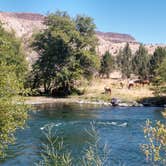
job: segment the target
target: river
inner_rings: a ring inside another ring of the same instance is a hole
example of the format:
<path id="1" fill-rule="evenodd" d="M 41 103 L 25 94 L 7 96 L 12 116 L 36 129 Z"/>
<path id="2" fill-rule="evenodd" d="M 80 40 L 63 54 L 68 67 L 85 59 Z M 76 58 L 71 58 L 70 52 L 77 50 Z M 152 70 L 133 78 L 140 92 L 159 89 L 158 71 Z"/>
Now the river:
<path id="1" fill-rule="evenodd" d="M 63 137 L 64 141 L 64 144 L 68 145 L 68 150 L 71 151 L 74 158 L 80 158 L 85 145 L 88 139 L 87 132 L 84 130 L 89 128 L 92 121 L 94 124 L 103 144 L 106 143 L 110 150 L 109 159 L 112 164 L 110 165 L 114 165 L 139 166 L 148 165 L 145 160 L 144 156 L 140 149 L 140 144 L 145 143 L 143 132 L 143 127 L 147 118 L 153 121 L 158 120 L 165 121 L 160 112 L 162 108 L 152 107 L 103 107 L 95 105 L 77 104 L 68 104 L 60 103 L 58 104 L 40 105 L 33 109 L 29 114 L 29 119 L 25 129 L 17 131 L 16 136 L 17 140 L 15 145 L 10 146 L 8 152 L 8 156 L 0 165 L 5 166 L 33 166 L 35 162 L 39 161 L 39 150 L 42 143 L 43 133 L 43 129 L 46 125 L 51 124 L 55 125 L 56 132 L 58 136 Z"/>

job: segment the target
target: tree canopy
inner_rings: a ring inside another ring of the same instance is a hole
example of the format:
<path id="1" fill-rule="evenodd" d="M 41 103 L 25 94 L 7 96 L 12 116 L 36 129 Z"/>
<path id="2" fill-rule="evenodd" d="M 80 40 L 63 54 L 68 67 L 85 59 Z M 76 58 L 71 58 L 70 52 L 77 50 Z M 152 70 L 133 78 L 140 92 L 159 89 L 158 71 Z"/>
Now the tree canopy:
<path id="1" fill-rule="evenodd" d="M 149 74 L 149 67 L 148 69 L 149 59 L 148 52 L 145 47 L 141 44 L 139 47 L 139 48 L 136 52 L 132 60 L 132 64 L 133 72 L 141 78 L 143 79 L 148 78 Z"/>
<path id="2" fill-rule="evenodd" d="M 104 75 L 108 76 L 106 77 L 109 78 L 109 74 L 113 71 L 114 67 L 114 59 L 110 53 L 108 52 L 110 51 L 106 51 L 102 58 L 101 62 L 101 66 L 100 73 L 102 76 Z"/>
<path id="3" fill-rule="evenodd" d="M 74 82 L 82 76 L 88 79 L 92 76 L 95 71 L 99 68 L 99 60 L 97 55 L 95 51 L 96 39 L 94 29 L 95 31 L 95 25 L 90 17 L 82 16 L 77 16 L 76 19 L 72 19 L 66 12 L 59 12 L 59 11 L 54 14 L 51 14 L 47 16 L 44 23 L 47 28 L 35 35 L 33 45 L 32 43 L 33 48 L 37 51 L 40 57 L 34 65 L 32 70 L 34 80 L 33 81 L 34 88 L 41 86 L 43 86 L 46 94 L 50 94 L 52 89 L 56 89 L 58 91 L 62 91 L 62 94 L 65 95 L 71 94 L 74 87 Z"/>
<path id="4" fill-rule="evenodd" d="M 152 76 L 155 76 L 155 71 L 156 73 L 157 68 L 159 68 L 161 63 L 162 63 L 163 59 L 166 58 L 166 48 L 158 47 L 155 49 L 155 51 L 151 57 L 149 62 L 149 66 L 150 72 Z"/>
<path id="5" fill-rule="evenodd" d="M 156 73 L 154 81 L 154 85 L 156 86 L 155 90 L 158 95 L 161 95 L 166 94 L 166 57 L 161 64 L 159 68 L 156 69 Z"/>
<path id="6" fill-rule="evenodd" d="M 132 54 L 129 43 L 127 43 L 125 47 L 124 46 L 123 50 L 120 50 L 119 53 L 117 57 L 117 62 L 120 70 L 121 70 L 123 78 L 125 77 L 129 78 L 132 72 L 133 72 L 132 69 Z"/>
<path id="7" fill-rule="evenodd" d="M 6 32 L 0 25 L 0 156 L 2 157 L 4 153 L 5 147 L 6 149 L 9 143 L 13 143 L 15 139 L 14 134 L 17 129 L 23 127 L 26 119 L 27 118 L 26 107 L 23 103 L 22 105 L 22 100 L 19 96 L 19 94 L 24 93 L 24 80 L 27 67 L 26 62 L 24 58 L 23 53 L 21 49 L 21 45 L 19 41 L 15 38 L 13 34 Z"/>

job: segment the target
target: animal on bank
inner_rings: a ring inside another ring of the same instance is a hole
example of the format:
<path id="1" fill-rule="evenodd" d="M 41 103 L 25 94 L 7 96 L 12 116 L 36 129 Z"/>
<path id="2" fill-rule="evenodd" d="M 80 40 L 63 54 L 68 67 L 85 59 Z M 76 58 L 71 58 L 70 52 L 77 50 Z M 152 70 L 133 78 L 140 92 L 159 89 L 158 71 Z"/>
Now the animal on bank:
<path id="1" fill-rule="evenodd" d="M 110 94 L 111 96 L 111 88 L 109 87 L 104 87 L 104 88 L 106 94 Z"/>
<path id="2" fill-rule="evenodd" d="M 135 85 L 137 87 L 146 85 L 150 85 L 150 81 L 148 80 L 144 80 L 138 79 L 136 80 L 130 80 L 128 84 L 128 89 L 130 89 L 134 87 Z"/>

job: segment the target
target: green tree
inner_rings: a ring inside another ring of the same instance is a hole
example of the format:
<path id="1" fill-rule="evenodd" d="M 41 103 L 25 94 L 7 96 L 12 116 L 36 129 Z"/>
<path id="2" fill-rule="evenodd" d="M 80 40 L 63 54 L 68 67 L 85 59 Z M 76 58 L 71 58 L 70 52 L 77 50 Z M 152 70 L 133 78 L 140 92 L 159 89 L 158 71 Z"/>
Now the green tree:
<path id="1" fill-rule="evenodd" d="M 150 59 L 149 65 L 150 73 L 152 76 L 155 76 L 155 72 L 157 68 L 159 68 L 164 58 L 166 58 L 166 49 L 161 47 L 157 47 L 159 48 L 156 48 L 154 53 L 153 54 Z"/>
<path id="2" fill-rule="evenodd" d="M 7 148 L 9 143 L 14 143 L 15 138 L 14 134 L 17 129 L 23 127 L 26 119 L 27 118 L 26 107 L 23 103 L 22 97 L 19 96 L 19 94 L 24 93 L 24 84 L 23 86 L 26 70 L 26 63 L 23 56 L 20 43 L 11 33 L 5 32 L 5 31 L 0 25 L 0 157 L 3 157 L 5 149 Z"/>
<path id="3" fill-rule="evenodd" d="M 147 120 L 144 129 L 144 135 L 147 142 L 147 143 L 142 145 L 141 148 L 145 155 L 147 160 L 147 161 L 151 162 L 148 164 L 153 165 L 165 165 L 166 163 L 166 126 L 165 124 L 158 121 L 157 121 L 154 126 L 153 123 L 151 121 Z"/>
<path id="4" fill-rule="evenodd" d="M 156 94 L 161 95 L 165 95 L 166 93 L 166 58 L 165 58 L 162 63 L 161 63 L 159 68 L 157 69 L 156 70 L 156 75 L 153 82 L 154 82 Z"/>
<path id="5" fill-rule="evenodd" d="M 148 65 L 149 61 L 148 52 L 145 47 L 141 44 L 139 47 L 139 48 L 136 52 L 132 60 L 133 72 L 140 77 L 144 79 L 148 77 L 149 71 Z"/>
<path id="6" fill-rule="evenodd" d="M 123 50 L 120 50 L 118 55 L 117 58 L 117 62 L 120 69 L 122 73 L 122 77 L 126 77 L 129 78 L 132 72 L 132 53 L 128 42 L 125 47 L 124 46 Z"/>
<path id="7" fill-rule="evenodd" d="M 71 18 L 66 12 L 59 12 L 59 11 L 54 14 L 49 14 L 45 21 L 47 28 L 35 36 L 35 38 L 32 46 L 33 46 L 40 56 L 36 63 L 34 64 L 33 69 L 33 76 L 35 83 L 32 84 L 35 86 L 43 86 L 46 94 L 50 94 L 52 89 L 57 89 L 58 91 L 62 91 L 62 95 L 67 95 L 71 94 L 74 88 L 74 84 L 75 80 L 79 79 L 82 75 L 87 78 L 88 78 L 97 70 L 99 62 L 98 63 L 98 58 L 96 54 L 94 45 L 93 41 L 96 42 L 96 39 L 94 35 L 94 24 L 89 17 L 84 17 L 78 16 L 75 20 Z"/>
<path id="8" fill-rule="evenodd" d="M 102 58 L 101 62 L 101 66 L 100 73 L 102 76 L 104 75 L 108 76 L 106 77 L 109 78 L 110 71 L 111 73 L 114 68 L 114 59 L 110 53 L 108 52 L 110 51 L 106 51 Z"/>
<path id="9" fill-rule="evenodd" d="M 12 34 L 5 31 L 1 25 L 0 26 L 0 63 L 4 62 L 7 65 L 13 65 L 15 66 L 15 70 L 16 74 L 17 75 L 19 79 L 23 79 L 24 76 L 27 71 L 27 63 L 25 59 L 21 45 L 21 41 L 18 39 Z"/>

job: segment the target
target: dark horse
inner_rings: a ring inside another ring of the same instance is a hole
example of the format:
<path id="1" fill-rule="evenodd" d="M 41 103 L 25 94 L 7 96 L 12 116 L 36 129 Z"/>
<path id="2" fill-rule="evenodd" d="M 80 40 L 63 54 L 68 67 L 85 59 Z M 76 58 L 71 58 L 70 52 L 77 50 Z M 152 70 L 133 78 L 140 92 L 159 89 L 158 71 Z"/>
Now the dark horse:
<path id="1" fill-rule="evenodd" d="M 105 93 L 112 95 L 111 94 L 111 88 L 109 87 L 104 87 Z"/>

